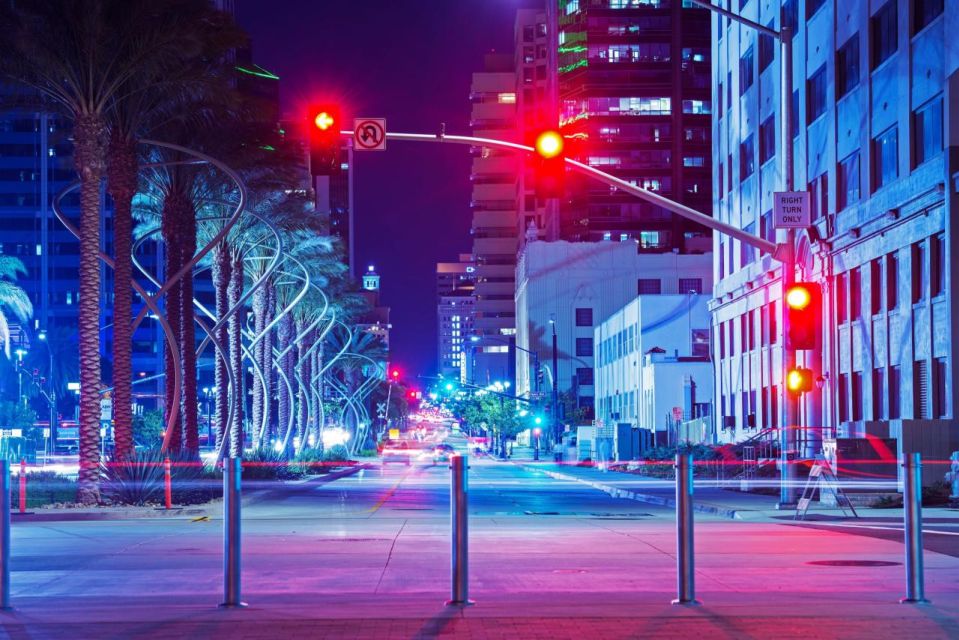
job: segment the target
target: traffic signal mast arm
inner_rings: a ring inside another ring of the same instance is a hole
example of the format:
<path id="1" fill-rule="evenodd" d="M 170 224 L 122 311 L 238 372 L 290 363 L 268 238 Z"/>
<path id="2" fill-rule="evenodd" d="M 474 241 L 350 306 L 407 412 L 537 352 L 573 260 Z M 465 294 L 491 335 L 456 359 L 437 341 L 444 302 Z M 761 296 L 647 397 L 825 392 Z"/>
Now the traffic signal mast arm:
<path id="1" fill-rule="evenodd" d="M 576 172 L 586 175 L 674 213 L 738 240 L 772 256 L 779 261 L 783 261 L 785 247 L 776 244 L 657 194 L 629 183 L 615 176 L 569 158 L 564 158 L 566 165 Z M 437 134 L 438 135 L 387 132 L 385 138 L 404 141 L 451 143 L 515 151 L 534 155 L 537 151 L 530 146 L 517 143 L 493 139 L 468 136 Z M 341 131 L 341 135 L 353 137 L 353 131 Z"/>

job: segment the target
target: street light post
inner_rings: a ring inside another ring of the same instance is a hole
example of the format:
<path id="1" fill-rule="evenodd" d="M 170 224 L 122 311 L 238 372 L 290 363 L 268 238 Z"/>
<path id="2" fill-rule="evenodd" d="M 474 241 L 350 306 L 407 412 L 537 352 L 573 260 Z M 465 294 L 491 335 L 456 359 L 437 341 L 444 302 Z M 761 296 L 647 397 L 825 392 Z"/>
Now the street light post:
<path id="1" fill-rule="evenodd" d="M 793 38 L 792 27 L 788 24 L 785 8 L 780 11 L 780 27 L 778 31 L 713 4 L 710 0 L 690 0 L 695 4 L 775 39 L 779 41 L 782 54 L 781 67 L 781 93 L 783 168 L 783 190 L 790 193 L 794 187 L 794 147 L 791 125 L 793 117 L 792 95 L 793 91 Z M 783 426 L 780 430 L 780 508 L 790 508 L 796 504 L 795 465 L 790 463 L 790 454 L 795 452 L 799 425 L 799 399 L 788 392 L 785 385 L 786 373 L 796 366 L 796 351 L 787 342 L 789 318 L 786 305 L 782 303 L 780 325 L 783 337 L 783 382 L 780 386 L 784 407 Z M 782 264 L 782 285 L 783 297 L 795 281 L 795 229 L 787 229 L 785 240 L 776 256 Z"/>
<path id="2" fill-rule="evenodd" d="M 555 317 L 551 317 L 549 322 L 551 326 L 552 334 L 551 338 L 552 342 L 552 386 L 552 395 L 551 399 L 552 403 L 552 426 L 555 444 L 559 446 L 561 438 L 559 430 L 558 401 L 558 386 L 557 382 L 558 374 L 558 359 L 557 338 Z"/>

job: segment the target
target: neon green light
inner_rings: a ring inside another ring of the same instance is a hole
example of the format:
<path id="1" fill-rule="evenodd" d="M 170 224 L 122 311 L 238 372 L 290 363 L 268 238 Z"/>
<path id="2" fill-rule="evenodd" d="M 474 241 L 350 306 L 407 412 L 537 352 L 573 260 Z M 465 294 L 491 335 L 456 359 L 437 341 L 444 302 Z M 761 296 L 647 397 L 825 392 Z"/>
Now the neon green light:
<path id="1" fill-rule="evenodd" d="M 255 76 L 273 80 L 279 80 L 280 77 L 268 71 L 256 64 L 254 64 L 255 69 L 250 69 L 239 66 L 234 67 L 240 72 Z"/>
<path id="2" fill-rule="evenodd" d="M 581 67 L 585 67 L 588 66 L 588 60 L 584 59 L 571 64 L 560 67 L 558 70 L 559 74 L 567 73 Z"/>
<path id="3" fill-rule="evenodd" d="M 563 46 L 559 47 L 558 51 L 560 54 L 571 53 L 579 53 L 587 51 L 587 47 L 580 45 L 575 46 L 571 46 L 567 47 Z"/>
<path id="4" fill-rule="evenodd" d="M 271 145 L 264 145 L 260 147 L 260 149 L 268 151 L 275 151 L 276 149 Z"/>

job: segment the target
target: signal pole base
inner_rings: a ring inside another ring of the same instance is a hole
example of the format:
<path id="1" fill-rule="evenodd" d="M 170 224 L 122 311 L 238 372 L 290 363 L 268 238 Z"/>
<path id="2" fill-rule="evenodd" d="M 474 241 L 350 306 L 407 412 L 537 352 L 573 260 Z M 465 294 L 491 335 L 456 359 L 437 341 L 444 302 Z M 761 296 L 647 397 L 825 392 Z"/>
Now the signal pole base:
<path id="1" fill-rule="evenodd" d="M 452 600 L 448 600 L 443 604 L 450 607 L 463 607 L 475 605 L 475 601 L 470 600 L 460 601 Z"/>
<path id="2" fill-rule="evenodd" d="M 932 602 L 930 600 L 923 598 L 917 599 L 905 598 L 901 598 L 899 601 L 900 604 L 916 604 L 920 605 L 929 604 Z"/>
<path id="3" fill-rule="evenodd" d="M 221 603 L 217 605 L 218 608 L 223 609 L 238 609 L 247 608 L 248 604 L 244 602 L 240 602 L 238 603 Z"/>
<path id="4" fill-rule="evenodd" d="M 701 601 L 693 599 L 694 600 L 687 600 L 675 599 L 671 601 L 672 606 L 673 605 L 689 606 L 693 607 L 702 605 Z"/>

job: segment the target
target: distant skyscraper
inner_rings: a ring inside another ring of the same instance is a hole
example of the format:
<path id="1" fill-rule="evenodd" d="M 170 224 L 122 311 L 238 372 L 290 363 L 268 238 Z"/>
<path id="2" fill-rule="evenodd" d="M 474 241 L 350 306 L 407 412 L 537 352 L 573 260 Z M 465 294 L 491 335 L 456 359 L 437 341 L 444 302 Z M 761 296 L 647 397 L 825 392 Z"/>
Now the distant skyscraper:
<path id="1" fill-rule="evenodd" d="M 438 351 L 437 371 L 440 375 L 464 380 L 468 379 L 467 369 L 471 363 L 470 355 L 473 345 L 470 339 L 472 335 L 475 279 L 475 269 L 470 254 L 461 254 L 459 262 L 449 263 L 438 263 L 436 269 L 437 293 Z"/>
<path id="2" fill-rule="evenodd" d="M 710 212 L 711 139 L 710 130 L 711 88 L 709 12 L 678 0 L 595 0 L 560 3 L 558 19 L 558 85 L 561 128 L 571 157 L 701 211 Z M 559 207 L 561 239 L 579 241 L 628 238 L 638 240 L 641 251 L 701 252 L 710 250 L 710 235 L 701 227 L 650 204 L 570 173 L 568 196 Z"/>
<path id="3" fill-rule="evenodd" d="M 473 329 L 479 340 L 473 344 L 475 352 L 471 374 L 477 380 L 508 380 L 508 336 L 515 333 L 515 311 L 513 301 L 517 245 L 516 179 L 517 161 L 514 153 L 477 147 L 474 152 L 471 176 L 473 187 L 471 203 L 473 246 L 476 273 L 474 319 Z M 471 126 L 475 136 L 510 140 L 515 139 L 516 87 L 514 61 L 512 55 L 490 54 L 486 56 L 484 70 L 473 74 L 470 97 L 472 105 Z"/>

